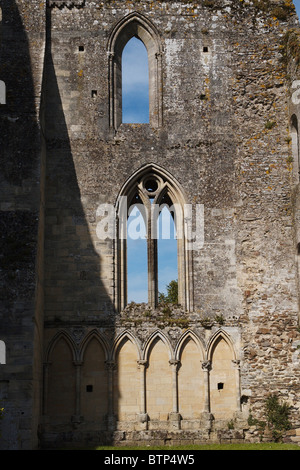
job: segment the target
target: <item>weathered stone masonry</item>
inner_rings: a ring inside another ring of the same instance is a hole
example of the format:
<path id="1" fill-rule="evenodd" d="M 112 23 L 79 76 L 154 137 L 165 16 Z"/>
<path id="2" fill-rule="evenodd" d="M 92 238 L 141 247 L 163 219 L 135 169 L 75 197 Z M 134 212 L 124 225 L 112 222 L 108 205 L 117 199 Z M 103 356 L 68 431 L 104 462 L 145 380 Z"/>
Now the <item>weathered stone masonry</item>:
<path id="1" fill-rule="evenodd" d="M 256 419 L 264 419 L 264 400 L 272 391 L 290 404 L 292 429 L 299 429 L 299 134 L 299 56 L 297 52 L 299 25 L 292 3 L 272 1 L 121 1 L 1 0 L 1 27 L 0 79 L 6 85 L 6 104 L 0 104 L 1 172 L 1 250 L 0 257 L 1 279 L 0 339 L 5 345 L 5 363 L 0 364 L 0 403 L 6 410 L 1 426 L 0 449 L 29 449 L 81 444 L 126 443 L 200 442 L 218 439 L 259 440 L 257 432 L 247 423 L 250 412 Z M 156 305 L 155 262 L 150 263 L 149 304 L 126 304 L 126 243 L 119 240 L 100 240 L 97 236 L 97 209 L 102 202 L 115 205 L 118 215 L 120 196 L 146 198 L 145 183 L 150 176 L 156 182 L 162 195 L 180 206 L 200 204 L 204 206 L 204 247 L 188 251 L 186 238 L 178 242 L 179 284 L 179 306 Z M 150 82 L 150 124 L 123 124 L 121 114 L 121 51 L 129 39 L 135 35 L 143 41 L 148 51 Z"/>

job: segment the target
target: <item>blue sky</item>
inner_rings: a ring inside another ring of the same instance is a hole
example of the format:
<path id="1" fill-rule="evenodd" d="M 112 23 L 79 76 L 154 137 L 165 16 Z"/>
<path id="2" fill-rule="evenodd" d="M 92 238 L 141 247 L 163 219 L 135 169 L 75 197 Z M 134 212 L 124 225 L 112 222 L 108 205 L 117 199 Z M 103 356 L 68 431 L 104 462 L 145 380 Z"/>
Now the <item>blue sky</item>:
<path id="1" fill-rule="evenodd" d="M 145 225 L 142 217 L 139 211 L 133 209 L 128 221 L 127 255 L 128 267 L 127 273 L 128 285 L 128 302 L 134 301 L 140 303 L 148 301 L 148 279 L 147 256 L 147 246 Z M 159 292 L 166 292 L 166 287 L 170 281 L 178 278 L 177 263 L 177 242 L 174 231 L 174 224 L 169 212 L 165 209 L 163 212 L 164 219 L 160 216 L 158 221 L 159 235 L 157 242 L 158 250 L 158 288 Z M 165 238 L 165 231 L 166 229 L 168 237 L 168 228 L 170 231 L 170 237 Z M 163 226 L 165 230 L 160 229 Z"/>
<path id="2" fill-rule="evenodd" d="M 123 50 L 122 63 L 122 88 L 123 92 L 122 97 L 123 101 L 122 106 L 124 123 L 149 123 L 149 104 L 148 91 L 149 87 L 148 64 L 147 51 L 143 43 L 139 40 L 133 37 L 127 44 Z"/>
<path id="3" fill-rule="evenodd" d="M 141 41 L 133 37 L 124 48 L 122 60 L 123 118 L 124 123 L 149 123 L 149 112 L 148 89 L 149 89 L 147 52 L 145 47 Z M 128 262 L 128 302 L 133 301 L 139 303 L 148 301 L 147 258 L 147 246 L 145 238 L 145 228 L 138 213 L 129 218 L 129 225 L 132 221 L 135 233 L 140 232 L 140 237 L 134 241 L 129 235 L 127 244 Z M 166 287 L 172 279 L 178 279 L 177 268 L 177 243 L 173 235 L 170 240 L 158 240 L 158 270 L 159 292 L 166 292 Z M 295 5 L 298 16 L 300 17 L 300 0 L 294 0 Z"/>

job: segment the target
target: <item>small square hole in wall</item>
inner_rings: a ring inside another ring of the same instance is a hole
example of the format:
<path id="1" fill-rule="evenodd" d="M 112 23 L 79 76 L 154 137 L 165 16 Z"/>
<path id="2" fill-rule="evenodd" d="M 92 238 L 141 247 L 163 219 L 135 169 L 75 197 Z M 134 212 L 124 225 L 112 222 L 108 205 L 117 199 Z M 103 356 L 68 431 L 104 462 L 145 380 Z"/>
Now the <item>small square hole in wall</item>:
<path id="1" fill-rule="evenodd" d="M 203 52 L 206 53 L 208 52 L 208 47 L 206 46 L 203 47 Z"/>
<path id="2" fill-rule="evenodd" d="M 95 98 L 97 95 L 97 90 L 92 90 L 91 94 L 92 98 Z"/>
<path id="3" fill-rule="evenodd" d="M 218 389 L 219 390 L 223 390 L 224 388 L 224 383 L 218 383 L 217 387 Z"/>
<path id="4" fill-rule="evenodd" d="M 93 385 L 87 385 L 86 388 L 86 392 L 90 393 L 93 392 Z"/>
<path id="5" fill-rule="evenodd" d="M 83 51 L 85 50 L 83 45 L 80 45 L 78 49 L 80 53 L 81 52 L 85 52 Z"/>

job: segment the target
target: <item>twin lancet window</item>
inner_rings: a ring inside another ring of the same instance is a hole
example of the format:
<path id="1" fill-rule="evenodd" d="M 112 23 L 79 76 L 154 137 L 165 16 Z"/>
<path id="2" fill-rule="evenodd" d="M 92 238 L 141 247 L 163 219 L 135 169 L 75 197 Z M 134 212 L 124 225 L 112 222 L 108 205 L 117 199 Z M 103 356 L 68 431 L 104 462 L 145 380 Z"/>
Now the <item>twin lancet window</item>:
<path id="1" fill-rule="evenodd" d="M 167 281 L 178 280 L 178 303 L 186 308 L 190 307 L 190 298 L 187 274 L 189 270 L 190 257 L 186 247 L 184 228 L 184 199 L 178 183 L 166 172 L 156 165 L 152 164 L 144 167 L 131 178 L 124 186 L 119 196 L 117 207 L 118 219 L 118 226 L 116 268 L 118 292 L 117 297 L 117 307 L 120 311 L 132 300 L 138 303 L 144 302 L 154 307 L 158 305 L 159 295 Z M 142 287 L 142 297 L 134 298 L 134 292 L 137 292 L 144 273 L 146 280 Z M 133 272 L 133 264 L 138 271 Z"/>
<path id="2" fill-rule="evenodd" d="M 147 302 L 155 306 L 158 302 L 158 291 L 163 292 L 164 285 L 178 278 L 177 259 L 177 244 L 174 220 L 176 213 L 164 182 L 162 178 L 151 175 L 145 177 L 135 189 L 129 199 L 129 216 L 127 224 L 127 301 Z M 168 246 L 163 246 L 165 241 Z"/>

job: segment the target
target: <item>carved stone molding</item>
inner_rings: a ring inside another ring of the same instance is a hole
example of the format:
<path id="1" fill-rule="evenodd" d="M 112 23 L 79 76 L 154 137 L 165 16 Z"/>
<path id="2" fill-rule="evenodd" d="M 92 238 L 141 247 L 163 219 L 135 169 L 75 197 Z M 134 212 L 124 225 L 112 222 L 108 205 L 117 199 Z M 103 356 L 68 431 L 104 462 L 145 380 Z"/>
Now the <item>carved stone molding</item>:
<path id="1" fill-rule="evenodd" d="M 71 328 L 70 332 L 75 341 L 77 345 L 80 344 L 81 341 L 85 334 L 85 329 L 83 328 L 77 327 L 79 328 Z"/>
<path id="2" fill-rule="evenodd" d="M 55 7 L 62 8 L 64 7 L 71 8 L 75 7 L 80 8 L 84 6 L 85 4 L 85 0 L 48 0 L 48 5 L 51 7 Z"/>
<path id="3" fill-rule="evenodd" d="M 202 364 L 202 369 L 208 371 L 212 370 L 211 369 L 211 361 L 203 361 Z"/>

